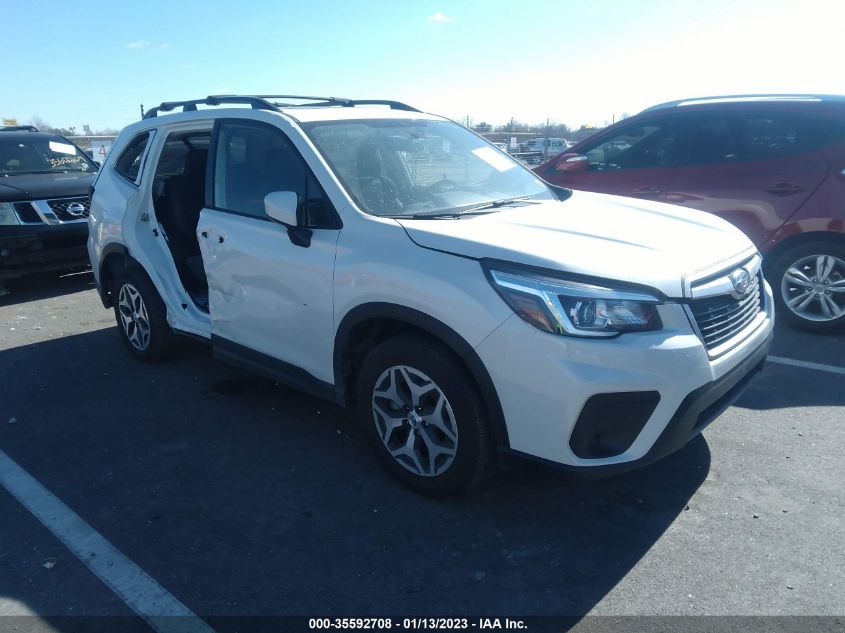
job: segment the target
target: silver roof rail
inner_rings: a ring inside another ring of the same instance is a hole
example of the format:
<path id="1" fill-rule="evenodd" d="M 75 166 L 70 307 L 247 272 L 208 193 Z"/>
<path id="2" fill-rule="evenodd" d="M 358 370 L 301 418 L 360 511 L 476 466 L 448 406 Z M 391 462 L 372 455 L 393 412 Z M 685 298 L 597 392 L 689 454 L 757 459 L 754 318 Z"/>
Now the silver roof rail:
<path id="1" fill-rule="evenodd" d="M 144 119 L 154 118 L 160 113 L 168 112 L 181 107 L 183 112 L 196 111 L 198 105 L 216 106 L 230 104 L 238 104 L 249 105 L 254 109 L 278 111 L 283 107 L 323 107 L 328 106 L 351 107 L 362 105 L 383 105 L 393 109 L 414 112 L 419 112 L 419 110 L 401 102 L 389 100 L 354 100 L 345 98 L 293 95 L 212 95 L 202 99 L 182 101 L 163 102 L 159 106 L 152 108 L 144 114 Z M 300 100 L 313 102 L 299 104 L 282 102 L 277 100 Z"/>
<path id="2" fill-rule="evenodd" d="M 693 105 L 702 105 L 710 103 L 772 102 L 793 101 L 804 101 L 845 102 L 845 96 L 810 94 L 738 94 L 734 95 L 725 95 L 700 97 L 676 100 L 658 104 L 645 109 L 643 112 Z"/>

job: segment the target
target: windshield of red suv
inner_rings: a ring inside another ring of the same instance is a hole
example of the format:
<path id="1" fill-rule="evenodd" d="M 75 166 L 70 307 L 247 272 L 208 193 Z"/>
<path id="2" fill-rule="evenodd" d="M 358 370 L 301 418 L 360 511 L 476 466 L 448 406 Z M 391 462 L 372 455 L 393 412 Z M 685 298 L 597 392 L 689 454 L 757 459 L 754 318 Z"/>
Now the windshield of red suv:
<path id="1" fill-rule="evenodd" d="M 447 121 L 404 119 L 378 119 L 318 122 L 302 124 L 305 130 L 360 208 L 373 215 L 400 217 L 432 217 L 483 207 L 492 211 L 500 203 L 516 204 L 523 201 L 555 199 L 554 193 L 541 180 L 508 155 L 460 125 Z"/>
<path id="2" fill-rule="evenodd" d="M 0 134 L 0 175 L 69 172 L 93 172 L 97 170 L 96 165 L 80 150 L 66 139 L 58 136 L 34 136 L 30 138 L 23 135 L 5 138 Z"/>

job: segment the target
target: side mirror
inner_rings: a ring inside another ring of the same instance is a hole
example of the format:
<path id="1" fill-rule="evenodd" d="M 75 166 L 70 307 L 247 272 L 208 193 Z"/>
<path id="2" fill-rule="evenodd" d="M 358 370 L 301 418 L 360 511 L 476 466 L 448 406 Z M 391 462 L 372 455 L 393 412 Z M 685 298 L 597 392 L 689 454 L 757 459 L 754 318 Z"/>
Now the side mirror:
<path id="1" fill-rule="evenodd" d="M 304 227 L 298 226 L 297 214 L 298 198 L 296 192 L 286 191 L 269 192 L 264 199 L 266 215 L 285 226 L 290 240 L 294 245 L 306 248 L 310 246 L 312 234 L 311 229 Z"/>
<path id="2" fill-rule="evenodd" d="M 289 227 L 296 227 L 298 223 L 297 220 L 297 206 L 298 202 L 296 193 L 289 191 L 275 191 L 267 194 L 264 199 L 265 209 L 266 214 L 271 218 Z"/>
<path id="3" fill-rule="evenodd" d="M 555 165 L 554 170 L 557 172 L 568 172 L 568 173 L 585 171 L 588 167 L 588 159 L 586 155 L 572 153 L 568 153 L 562 155 Z"/>

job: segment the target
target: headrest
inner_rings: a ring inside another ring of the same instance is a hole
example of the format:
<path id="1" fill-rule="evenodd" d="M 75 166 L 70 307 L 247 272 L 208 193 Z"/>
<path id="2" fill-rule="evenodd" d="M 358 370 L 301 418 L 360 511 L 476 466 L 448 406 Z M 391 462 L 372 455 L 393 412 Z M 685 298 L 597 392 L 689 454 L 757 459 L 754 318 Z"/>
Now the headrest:
<path id="1" fill-rule="evenodd" d="M 358 149 L 357 156 L 357 168 L 359 177 L 364 178 L 376 178 L 381 176 L 383 164 L 380 149 L 373 143 L 365 143 Z"/>

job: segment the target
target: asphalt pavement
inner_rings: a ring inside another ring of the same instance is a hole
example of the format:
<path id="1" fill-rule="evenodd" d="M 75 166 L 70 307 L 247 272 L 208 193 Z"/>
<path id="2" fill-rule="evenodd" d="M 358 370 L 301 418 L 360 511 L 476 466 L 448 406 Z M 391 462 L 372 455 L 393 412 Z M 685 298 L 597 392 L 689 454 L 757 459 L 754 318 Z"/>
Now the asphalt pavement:
<path id="1" fill-rule="evenodd" d="M 11 294 L 0 299 L 0 451 L 178 602 L 218 631 L 227 629 L 227 618 L 371 616 L 769 616 L 782 623 L 785 616 L 824 616 L 812 627 L 820 631 L 845 629 L 845 374 L 845 336 L 814 336 L 777 325 L 773 356 L 828 366 L 834 371 L 771 362 L 738 403 L 681 451 L 645 469 L 605 479 L 588 479 L 540 468 L 501 473 L 470 496 L 440 502 L 418 496 L 391 479 L 377 464 L 348 411 L 215 361 L 205 346 L 186 340 L 178 357 L 161 365 L 138 364 L 123 348 L 111 313 L 100 304 L 89 272 L 60 277 L 46 276 L 11 285 Z M 49 516 L 42 520 L 0 485 L 0 631 L 151 630 L 134 613 L 107 571 L 102 579 L 59 538 Z"/>

